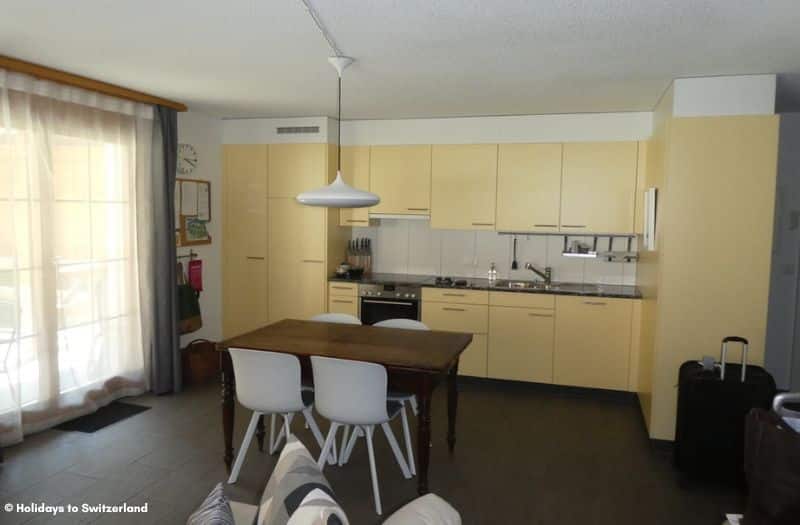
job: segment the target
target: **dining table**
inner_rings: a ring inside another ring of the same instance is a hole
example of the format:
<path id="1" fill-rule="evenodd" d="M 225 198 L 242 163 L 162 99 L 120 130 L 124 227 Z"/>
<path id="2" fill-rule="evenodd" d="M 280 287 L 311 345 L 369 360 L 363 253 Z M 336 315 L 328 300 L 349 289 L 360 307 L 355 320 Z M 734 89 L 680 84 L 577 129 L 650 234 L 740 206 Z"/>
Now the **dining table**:
<path id="1" fill-rule="evenodd" d="M 472 335 L 467 333 L 389 328 L 291 319 L 285 319 L 217 343 L 221 364 L 222 417 L 224 440 L 224 460 L 229 472 L 234 457 L 233 436 L 235 401 L 235 378 L 229 348 L 238 348 L 292 354 L 299 358 L 304 379 L 312 377 L 310 356 L 321 356 L 380 364 L 386 367 L 389 389 L 416 394 L 418 408 L 417 443 L 417 490 L 420 495 L 428 493 L 428 470 L 430 459 L 431 433 L 431 396 L 438 384 L 446 381 L 447 387 L 448 422 L 447 441 L 450 453 L 454 452 L 456 440 L 456 419 L 458 403 L 458 371 L 459 357 L 472 341 Z M 257 437 L 259 448 L 262 452 L 265 432 L 263 417 L 258 422 Z"/>

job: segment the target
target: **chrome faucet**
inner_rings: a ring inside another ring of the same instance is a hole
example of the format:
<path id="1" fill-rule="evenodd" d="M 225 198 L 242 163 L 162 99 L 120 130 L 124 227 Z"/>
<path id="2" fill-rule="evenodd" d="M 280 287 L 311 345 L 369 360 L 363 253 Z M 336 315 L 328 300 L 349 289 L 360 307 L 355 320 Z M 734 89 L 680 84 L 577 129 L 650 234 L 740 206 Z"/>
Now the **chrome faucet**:
<path id="1" fill-rule="evenodd" d="M 543 279 L 546 285 L 550 285 L 552 281 L 552 267 L 545 267 L 544 271 L 541 271 L 534 266 L 530 263 L 526 263 L 525 268 L 532 271 L 538 276 Z"/>

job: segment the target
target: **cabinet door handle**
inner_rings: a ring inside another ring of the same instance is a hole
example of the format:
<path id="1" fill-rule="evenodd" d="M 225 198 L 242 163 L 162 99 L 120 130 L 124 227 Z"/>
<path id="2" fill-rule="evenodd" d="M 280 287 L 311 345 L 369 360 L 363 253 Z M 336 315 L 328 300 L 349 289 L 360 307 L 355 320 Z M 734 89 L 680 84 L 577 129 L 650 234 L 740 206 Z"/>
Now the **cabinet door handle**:
<path id="1" fill-rule="evenodd" d="M 448 307 L 444 307 L 443 310 L 446 311 L 464 312 L 465 310 L 466 309 Z"/>
<path id="2" fill-rule="evenodd" d="M 554 228 L 558 226 L 555 224 L 534 224 L 534 227 L 549 227 Z"/>
<path id="3" fill-rule="evenodd" d="M 301 261 L 304 263 L 323 263 L 323 261 L 322 260 L 304 259 Z"/>
<path id="4" fill-rule="evenodd" d="M 407 211 L 429 211 L 429 208 L 407 208 Z"/>
<path id="5" fill-rule="evenodd" d="M 561 227 L 564 228 L 585 228 L 588 226 L 584 225 L 570 225 L 562 224 Z"/>
<path id="6" fill-rule="evenodd" d="M 494 223 L 480 222 L 472 222 L 471 224 L 475 226 L 494 226 Z"/>
<path id="7" fill-rule="evenodd" d="M 464 294 L 454 293 L 444 293 L 441 295 L 445 296 L 452 297 L 464 297 Z"/>
<path id="8" fill-rule="evenodd" d="M 332 299 L 332 302 L 337 303 L 353 304 L 353 301 L 351 300 L 346 300 Z"/>
<path id="9" fill-rule="evenodd" d="M 265 258 L 266 257 L 258 256 L 246 256 L 246 259 L 251 260 L 264 260 Z"/>
<path id="10" fill-rule="evenodd" d="M 357 220 L 347 219 L 346 222 L 351 223 L 367 223 L 370 221 L 366 220 Z"/>
<path id="11" fill-rule="evenodd" d="M 344 290 L 351 291 L 354 289 L 351 287 L 345 286 L 341 286 L 331 285 L 331 288 L 339 290 Z"/>
<path id="12" fill-rule="evenodd" d="M 606 302 L 596 301 L 584 301 L 584 304 L 588 305 L 592 305 L 601 306 L 608 304 Z"/>
<path id="13" fill-rule="evenodd" d="M 546 314 L 532 313 L 527 314 L 532 317 L 537 317 L 552 318 L 552 314 Z"/>

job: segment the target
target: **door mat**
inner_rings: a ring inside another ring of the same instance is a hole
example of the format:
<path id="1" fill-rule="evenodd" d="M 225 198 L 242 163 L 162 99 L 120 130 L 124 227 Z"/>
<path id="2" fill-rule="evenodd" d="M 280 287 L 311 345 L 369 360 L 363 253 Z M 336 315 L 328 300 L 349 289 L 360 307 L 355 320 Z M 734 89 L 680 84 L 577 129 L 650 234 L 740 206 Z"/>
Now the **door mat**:
<path id="1" fill-rule="evenodd" d="M 132 404 L 117 401 L 109 404 L 97 410 L 96 412 L 65 422 L 54 427 L 56 429 L 64 431 L 75 431 L 87 433 L 92 433 L 120 421 L 150 409 L 151 407 Z"/>

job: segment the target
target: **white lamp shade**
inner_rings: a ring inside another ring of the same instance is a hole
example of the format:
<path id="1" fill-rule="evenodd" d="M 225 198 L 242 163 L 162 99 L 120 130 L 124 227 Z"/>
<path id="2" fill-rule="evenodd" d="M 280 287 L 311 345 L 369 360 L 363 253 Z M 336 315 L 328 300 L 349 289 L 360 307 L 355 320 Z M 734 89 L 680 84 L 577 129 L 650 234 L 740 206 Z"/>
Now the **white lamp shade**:
<path id="1" fill-rule="evenodd" d="M 336 208 L 357 208 L 374 206 L 380 202 L 379 196 L 373 193 L 353 188 L 345 183 L 341 177 L 341 173 L 337 170 L 337 175 L 335 180 L 330 185 L 302 193 L 295 198 L 301 204 L 309 206 Z"/>

